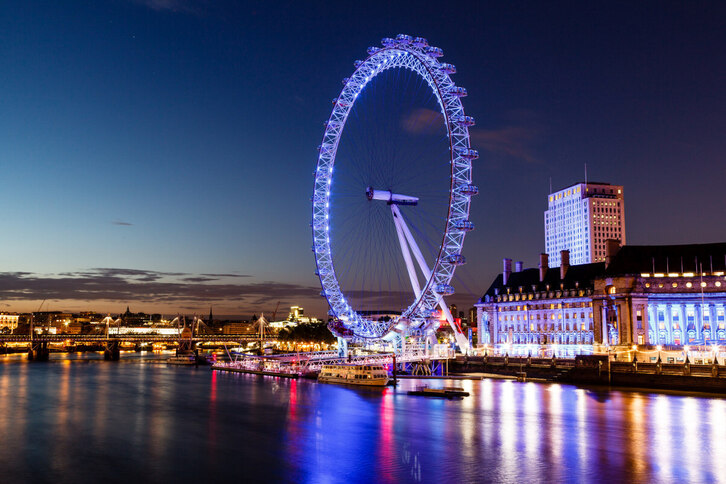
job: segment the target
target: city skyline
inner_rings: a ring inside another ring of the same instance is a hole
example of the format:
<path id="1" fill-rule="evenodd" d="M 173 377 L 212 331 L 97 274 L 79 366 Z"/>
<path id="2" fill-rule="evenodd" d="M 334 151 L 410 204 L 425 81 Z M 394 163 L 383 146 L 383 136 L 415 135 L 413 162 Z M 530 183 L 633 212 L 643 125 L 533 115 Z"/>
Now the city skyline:
<path id="1" fill-rule="evenodd" d="M 128 305 L 149 312 L 188 312 L 245 315 L 301 304 L 309 315 L 323 317 L 327 308 L 322 298 L 311 252 L 310 205 L 317 146 L 340 84 L 369 46 L 398 33 L 424 36 L 445 51 L 444 60 L 457 66 L 456 82 L 467 88 L 466 111 L 477 119 L 471 145 L 482 153 L 472 173 L 481 192 L 471 205 L 476 228 L 463 247 L 468 262 L 453 281 L 458 296 L 450 300 L 466 311 L 484 292 L 506 256 L 535 266 L 534 254 L 544 251 L 542 215 L 547 193 L 583 180 L 585 162 L 591 179 L 624 186 L 628 194 L 628 244 L 706 243 L 726 240 L 719 189 L 726 173 L 723 162 L 726 104 L 724 92 L 726 36 L 719 21 L 725 8 L 714 2 L 688 6 L 655 2 L 601 6 L 527 3 L 508 5 L 453 4 L 446 13 L 432 5 L 386 5 L 384 17 L 372 6 L 249 4 L 138 0 L 79 6 L 20 4 L 5 7 L 0 22 L 8 40 L 0 49 L 3 64 L 9 67 L 0 80 L 4 95 L 0 125 L 0 160 L 6 182 L 0 201 L 6 235 L 0 255 L 0 310 L 34 311 L 44 299 L 44 310 L 123 312 Z"/>

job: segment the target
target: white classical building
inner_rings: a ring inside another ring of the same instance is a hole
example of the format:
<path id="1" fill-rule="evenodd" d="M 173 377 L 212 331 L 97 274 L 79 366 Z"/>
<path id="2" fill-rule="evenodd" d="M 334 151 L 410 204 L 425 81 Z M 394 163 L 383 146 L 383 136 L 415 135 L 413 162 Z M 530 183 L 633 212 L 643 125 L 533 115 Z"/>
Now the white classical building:
<path id="1" fill-rule="evenodd" d="M 512 271 L 511 259 L 504 259 L 503 272 L 497 276 L 477 305 L 479 343 L 510 348 L 514 345 L 556 345 L 608 347 L 640 345 L 679 348 L 685 347 L 722 348 L 726 345 L 726 243 L 656 246 L 621 246 L 614 240 L 610 240 L 604 262 L 570 266 L 566 249 L 560 255 L 564 263 L 558 268 L 548 268 L 548 254 L 541 254 L 539 267 L 526 269 L 518 262 Z M 583 352 L 584 348 L 574 348 L 575 352 Z"/>
<path id="2" fill-rule="evenodd" d="M 544 213 L 545 235 L 545 251 L 549 257 L 549 267 L 560 267 L 560 254 L 563 249 L 569 251 L 571 265 L 578 265 L 605 261 L 605 241 L 609 239 L 616 240 L 622 245 L 626 245 L 623 187 L 606 183 L 592 183 L 579 183 L 550 194 L 548 198 L 548 209 Z"/>
<path id="3" fill-rule="evenodd" d="M 493 282 L 476 306 L 477 310 L 479 343 L 497 346 L 506 345 L 511 349 L 512 345 L 592 345 L 594 340 L 593 301 L 594 279 L 604 271 L 604 263 L 569 266 L 567 250 L 561 256 L 564 262 L 559 268 L 548 268 L 548 254 L 541 254 L 538 268 L 524 269 L 521 263 L 516 263 L 516 269 L 512 272 L 511 259 L 504 259 L 504 270 Z"/>

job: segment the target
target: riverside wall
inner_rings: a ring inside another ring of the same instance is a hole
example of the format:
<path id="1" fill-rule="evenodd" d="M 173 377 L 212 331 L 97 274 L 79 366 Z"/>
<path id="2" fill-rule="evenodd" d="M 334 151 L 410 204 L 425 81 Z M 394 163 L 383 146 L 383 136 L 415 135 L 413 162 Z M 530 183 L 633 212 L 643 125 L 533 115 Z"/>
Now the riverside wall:
<path id="1" fill-rule="evenodd" d="M 687 361 L 683 363 L 645 363 L 617 361 L 608 360 L 607 355 L 584 355 L 571 359 L 519 357 L 498 356 L 494 357 L 458 357 L 450 366 L 451 373 L 479 373 L 512 376 L 525 379 L 532 378 L 579 385 L 590 385 L 690 391 L 726 394 L 726 365 L 695 365 Z"/>

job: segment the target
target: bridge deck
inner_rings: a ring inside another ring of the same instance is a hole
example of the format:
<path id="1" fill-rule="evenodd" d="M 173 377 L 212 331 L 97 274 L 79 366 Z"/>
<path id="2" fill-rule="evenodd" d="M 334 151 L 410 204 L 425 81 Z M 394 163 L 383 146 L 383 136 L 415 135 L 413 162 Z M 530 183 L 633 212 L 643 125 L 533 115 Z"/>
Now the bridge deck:
<path id="1" fill-rule="evenodd" d="M 68 341 L 80 343 L 95 342 L 103 343 L 111 341 L 118 342 L 167 342 L 171 343 L 183 341 L 189 341 L 189 338 L 183 338 L 177 335 L 136 335 L 132 334 L 114 335 L 79 335 L 63 334 L 57 335 L 48 334 L 44 335 L 34 335 L 31 339 L 31 335 L 0 335 L 0 343 L 23 343 L 38 342 L 59 343 Z M 260 341 L 259 337 L 247 335 L 197 335 L 191 339 L 191 341 L 205 343 L 210 342 L 222 344 L 231 342 L 235 343 L 242 342 Z M 268 336 L 261 341 L 273 341 L 278 338 Z"/>

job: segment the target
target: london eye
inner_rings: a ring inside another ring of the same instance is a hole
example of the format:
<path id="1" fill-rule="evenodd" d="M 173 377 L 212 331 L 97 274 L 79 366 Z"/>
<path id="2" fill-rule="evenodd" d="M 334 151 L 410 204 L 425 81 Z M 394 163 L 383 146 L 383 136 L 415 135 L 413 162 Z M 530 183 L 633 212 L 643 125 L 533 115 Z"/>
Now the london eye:
<path id="1" fill-rule="evenodd" d="M 443 55 L 441 48 L 430 46 L 425 38 L 399 35 L 395 39 L 384 38 L 381 47 L 368 47 L 366 59 L 355 62 L 353 74 L 343 80 L 342 92 L 333 100 L 332 112 L 325 124 L 316 167 L 312 205 L 313 250 L 323 295 L 327 299 L 333 334 L 348 341 L 387 340 L 399 345 L 406 339 L 430 341 L 439 325 L 449 323 L 461 350 L 468 349 L 468 342 L 449 311 L 444 298 L 453 294 L 452 278 L 457 267 L 466 262 L 462 252 L 465 235 L 474 228 L 469 216 L 471 197 L 479 192 L 472 182 L 472 163 L 479 155 L 470 145 L 469 128 L 475 120 L 465 114 L 462 102 L 468 91 L 451 80 L 457 68 L 439 60 Z"/>

